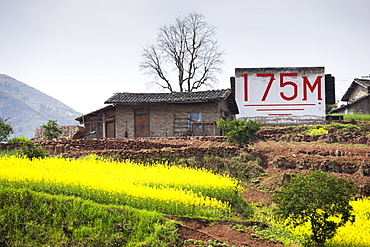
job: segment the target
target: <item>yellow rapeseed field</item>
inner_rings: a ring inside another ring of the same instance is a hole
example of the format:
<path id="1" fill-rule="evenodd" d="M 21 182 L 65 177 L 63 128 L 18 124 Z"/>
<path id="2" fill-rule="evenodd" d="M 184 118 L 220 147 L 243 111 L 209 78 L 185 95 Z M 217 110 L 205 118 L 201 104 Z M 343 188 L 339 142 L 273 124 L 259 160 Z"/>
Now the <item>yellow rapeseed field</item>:
<path id="1" fill-rule="evenodd" d="M 328 246 L 349 247 L 361 247 L 370 246 L 370 199 L 360 199 L 362 200 L 353 201 L 349 203 L 353 206 L 355 217 L 355 223 L 348 222 L 345 226 L 339 228 L 335 237 L 327 242 Z"/>
<path id="2" fill-rule="evenodd" d="M 365 198 L 363 199 L 349 202 L 353 208 L 353 214 L 355 215 L 355 219 L 354 223 L 348 222 L 342 227 L 338 228 L 337 233 L 334 237 L 326 242 L 326 246 L 339 247 L 361 247 L 370 246 L 370 199 Z M 293 234 L 303 237 L 305 235 L 311 235 L 309 223 L 304 226 L 294 228 L 290 228 Z"/>
<path id="3" fill-rule="evenodd" d="M 216 175 L 209 171 L 175 166 L 170 166 L 162 164 L 150 165 L 137 164 L 129 161 L 121 162 L 107 162 L 94 159 L 87 159 L 73 160 L 57 158 L 36 159 L 30 160 L 30 159 L 13 156 L 0 158 L 0 181 L 33 183 L 42 184 L 47 187 L 50 184 L 74 187 L 86 190 L 97 191 L 101 191 L 111 196 L 114 195 L 119 197 L 121 195 L 129 200 L 134 200 L 136 204 L 158 202 L 169 205 L 163 207 L 183 205 L 187 207 L 208 208 L 216 211 L 229 212 L 230 206 L 228 202 L 221 199 L 226 198 L 232 198 L 237 192 L 240 189 L 236 180 L 226 177 L 220 175 Z M 219 199 L 216 195 L 220 195 Z"/>

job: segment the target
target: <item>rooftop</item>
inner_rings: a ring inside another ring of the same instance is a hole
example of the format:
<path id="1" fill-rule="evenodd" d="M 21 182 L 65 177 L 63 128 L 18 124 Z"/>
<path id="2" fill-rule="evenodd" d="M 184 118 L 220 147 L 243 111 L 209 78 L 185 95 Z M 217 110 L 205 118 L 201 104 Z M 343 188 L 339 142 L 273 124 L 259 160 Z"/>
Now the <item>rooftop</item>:
<path id="1" fill-rule="evenodd" d="M 206 102 L 211 102 L 219 100 L 225 100 L 231 95 L 232 91 L 229 89 L 225 89 L 221 90 L 211 90 L 207 91 L 187 92 L 160 93 L 117 93 L 104 102 L 106 104 L 121 104 L 144 103 L 183 103 Z"/>
<path id="2" fill-rule="evenodd" d="M 342 101 L 349 101 L 350 97 L 354 90 L 358 85 L 365 88 L 369 88 L 370 86 L 370 79 L 362 79 L 356 78 L 351 84 L 349 88 L 348 88 L 346 92 L 343 96 L 341 100 Z"/>

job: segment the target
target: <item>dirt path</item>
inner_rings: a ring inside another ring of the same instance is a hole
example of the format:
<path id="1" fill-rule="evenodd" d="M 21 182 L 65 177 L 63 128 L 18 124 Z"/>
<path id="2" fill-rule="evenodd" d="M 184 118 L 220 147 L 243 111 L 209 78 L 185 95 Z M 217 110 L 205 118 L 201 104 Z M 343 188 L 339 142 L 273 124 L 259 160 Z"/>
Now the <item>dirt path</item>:
<path id="1" fill-rule="evenodd" d="M 285 246 L 281 243 L 275 242 L 265 239 L 249 227 L 256 226 L 263 228 L 267 227 L 267 224 L 258 222 L 244 221 L 220 221 L 215 223 L 213 222 L 201 219 L 177 218 L 171 217 L 180 223 L 179 230 L 180 235 L 183 240 L 187 240 L 185 246 L 191 247 L 194 246 L 205 246 L 215 246 L 210 244 L 221 243 L 229 244 L 224 246 L 229 246 L 242 247 L 246 246 L 267 247 Z"/>

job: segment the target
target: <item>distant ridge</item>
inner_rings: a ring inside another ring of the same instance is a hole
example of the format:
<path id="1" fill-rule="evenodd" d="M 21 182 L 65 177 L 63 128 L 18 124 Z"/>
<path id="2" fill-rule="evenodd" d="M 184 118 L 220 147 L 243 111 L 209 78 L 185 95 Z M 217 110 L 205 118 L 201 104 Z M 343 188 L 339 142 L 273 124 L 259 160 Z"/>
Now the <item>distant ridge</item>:
<path id="1" fill-rule="evenodd" d="M 47 123 L 48 120 L 57 120 L 58 125 L 62 126 L 67 125 L 78 125 L 78 121 L 73 120 L 77 117 L 81 115 L 81 114 L 59 101 L 26 84 L 4 74 L 0 74 L 0 117 L 5 118 L 10 118 L 8 122 L 13 126 L 14 133 L 12 136 L 20 137 L 18 136 L 24 136 L 32 139 L 34 136 L 35 129 L 40 128 L 41 125 Z"/>

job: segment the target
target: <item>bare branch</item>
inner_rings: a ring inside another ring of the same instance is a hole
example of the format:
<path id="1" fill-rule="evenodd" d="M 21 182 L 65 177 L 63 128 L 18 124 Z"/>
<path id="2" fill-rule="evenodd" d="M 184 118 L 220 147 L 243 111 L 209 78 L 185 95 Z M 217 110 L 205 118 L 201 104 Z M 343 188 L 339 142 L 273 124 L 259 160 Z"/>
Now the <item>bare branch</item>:
<path id="1" fill-rule="evenodd" d="M 143 71 L 150 75 L 154 75 L 163 82 L 162 84 L 157 82 L 162 88 L 166 88 L 172 92 L 174 85 L 165 72 L 165 68 L 169 68 L 169 71 L 176 72 L 177 76 L 179 91 L 193 91 L 210 82 L 217 82 L 216 76 L 221 70 L 223 52 L 220 52 L 217 43 L 214 39 L 216 33 L 214 27 L 209 25 L 204 21 L 204 17 L 201 14 L 193 13 L 185 17 L 180 17 L 172 24 L 162 26 L 159 30 L 156 46 L 152 45 L 144 49 L 142 56 L 143 60 L 140 66 Z"/>
<path id="2" fill-rule="evenodd" d="M 147 47 L 143 49 L 142 56 L 143 60 L 141 64 L 140 65 L 140 69 L 145 73 L 149 75 L 156 75 L 166 83 L 162 84 L 157 82 L 154 83 L 165 89 L 168 89 L 171 93 L 173 90 L 170 82 L 165 75 L 164 71 L 162 69 L 161 58 L 158 53 L 156 47 L 153 45 L 148 45 Z"/>

